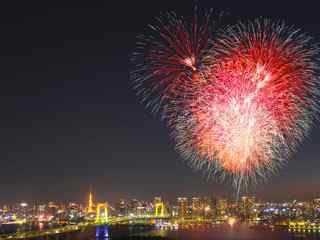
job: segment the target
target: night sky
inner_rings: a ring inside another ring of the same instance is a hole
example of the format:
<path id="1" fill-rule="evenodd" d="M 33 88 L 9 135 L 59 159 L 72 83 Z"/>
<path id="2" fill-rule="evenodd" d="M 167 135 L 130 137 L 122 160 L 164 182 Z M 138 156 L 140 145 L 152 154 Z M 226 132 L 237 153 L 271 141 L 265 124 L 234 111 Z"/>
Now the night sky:
<path id="1" fill-rule="evenodd" d="M 0 124 L 0 204 L 24 201 L 78 201 L 83 202 L 89 189 L 93 190 L 99 200 L 106 200 L 113 202 L 120 197 L 127 198 L 150 199 L 155 195 L 161 195 L 169 200 L 182 195 L 232 196 L 232 188 L 227 184 L 218 183 L 214 178 L 208 180 L 203 173 L 194 171 L 184 163 L 174 149 L 174 145 L 164 124 L 150 114 L 138 100 L 131 86 L 129 76 L 131 65 L 129 58 L 134 49 L 137 35 L 145 32 L 146 27 L 159 13 L 171 10 L 188 17 L 192 14 L 195 2 L 201 8 L 210 8 L 228 13 L 235 19 L 253 19 L 260 16 L 264 16 L 281 19 L 302 29 L 320 41 L 320 25 L 319 6 L 309 1 L 239 1 L 130 1 L 8 1 L 11 5 L 0 4 L 0 107 L 1 111 Z M 318 123 L 308 140 L 300 147 L 287 166 L 269 181 L 256 187 L 253 191 L 259 197 L 270 200 L 293 199 L 309 199 L 313 197 L 320 197 L 320 128 Z"/>

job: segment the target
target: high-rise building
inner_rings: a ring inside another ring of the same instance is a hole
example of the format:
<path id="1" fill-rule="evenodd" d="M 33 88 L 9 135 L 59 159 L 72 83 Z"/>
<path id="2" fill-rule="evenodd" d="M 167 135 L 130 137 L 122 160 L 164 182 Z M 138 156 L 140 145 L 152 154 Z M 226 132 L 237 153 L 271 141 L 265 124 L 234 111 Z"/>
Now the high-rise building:
<path id="1" fill-rule="evenodd" d="M 139 205 L 139 201 L 136 199 L 132 199 L 129 204 L 128 209 L 128 213 L 130 214 L 137 215 L 138 211 L 137 212 Z"/>
<path id="2" fill-rule="evenodd" d="M 319 199 L 314 199 L 312 202 L 312 212 L 314 213 L 312 213 L 314 218 L 320 218 L 320 210 L 319 212 L 320 206 L 320 199 L 318 198 Z"/>
<path id="3" fill-rule="evenodd" d="M 123 216 L 127 215 L 127 207 L 124 199 L 119 199 L 119 200 L 116 204 L 116 210 L 119 216 Z"/>
<path id="4" fill-rule="evenodd" d="M 147 214 L 147 212 L 145 204 L 142 202 L 141 202 L 137 208 L 137 214 L 136 212 L 137 216 L 142 216 Z"/>
<path id="5" fill-rule="evenodd" d="M 225 217 L 227 213 L 228 203 L 227 199 L 219 199 L 218 198 L 216 207 L 217 211 L 217 217 L 219 218 L 223 218 Z"/>
<path id="6" fill-rule="evenodd" d="M 178 209 L 179 207 L 178 216 L 181 218 L 185 218 L 187 217 L 188 207 L 188 199 L 184 197 L 179 197 L 178 200 Z"/>
<path id="7" fill-rule="evenodd" d="M 250 218 L 251 212 L 252 209 L 255 203 L 255 197 L 253 196 L 244 196 L 241 198 L 240 205 L 240 212 L 241 216 L 245 218 L 246 219 Z"/>
<path id="8" fill-rule="evenodd" d="M 197 218 L 201 216 L 202 215 L 202 211 L 203 207 L 202 204 L 201 199 L 197 197 L 193 197 L 192 200 L 192 216 L 193 218 Z"/>
<path id="9" fill-rule="evenodd" d="M 177 206 L 172 206 L 171 211 L 171 216 L 174 217 L 178 217 L 179 215 L 179 207 Z"/>
<path id="10" fill-rule="evenodd" d="M 161 203 L 162 201 L 161 197 L 157 196 L 158 197 L 154 197 L 154 202 L 153 200 L 154 205 Z"/>
<path id="11" fill-rule="evenodd" d="M 201 202 L 202 208 L 202 215 L 205 219 L 206 218 L 212 217 L 212 209 L 211 204 L 212 206 L 211 199 L 208 197 L 204 197 Z"/>

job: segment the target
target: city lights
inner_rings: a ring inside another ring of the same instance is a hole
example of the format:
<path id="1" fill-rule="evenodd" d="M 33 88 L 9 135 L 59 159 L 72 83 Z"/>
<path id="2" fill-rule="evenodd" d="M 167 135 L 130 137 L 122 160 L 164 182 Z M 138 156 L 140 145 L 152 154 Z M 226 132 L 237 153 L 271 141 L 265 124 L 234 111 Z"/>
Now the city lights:
<path id="1" fill-rule="evenodd" d="M 231 216 L 228 220 L 228 224 L 231 226 L 233 226 L 235 224 L 236 220 L 236 218 L 232 217 Z"/>
<path id="2" fill-rule="evenodd" d="M 87 202 L 83 204 L 77 203 L 61 204 L 52 202 L 36 204 L 36 205 L 24 202 L 11 206 L 6 206 L 0 207 L 0 225 L 15 225 L 20 227 L 16 234 L 25 234 L 20 236 L 24 236 L 27 234 L 39 234 L 34 236 L 47 235 L 81 230 L 94 225 L 110 225 L 122 223 L 131 224 L 142 223 L 152 225 L 160 229 L 168 229 L 175 230 L 198 226 L 205 224 L 207 226 L 222 226 L 226 225 L 231 227 L 238 225 L 246 224 L 250 226 L 262 226 L 273 230 L 274 228 L 286 229 L 291 232 L 320 232 L 320 200 L 316 199 L 309 201 L 299 201 L 295 200 L 278 203 L 274 202 L 267 202 L 260 200 L 253 196 L 242 196 L 239 201 L 235 201 L 217 196 L 207 197 L 200 196 L 190 197 L 179 196 L 174 200 L 169 201 L 159 196 L 157 196 L 150 200 L 126 199 L 120 199 L 114 204 L 106 202 L 96 202 L 93 193 L 89 193 Z M 30 231 L 25 227 L 25 232 L 20 230 L 29 224 L 37 224 L 38 232 Z"/>

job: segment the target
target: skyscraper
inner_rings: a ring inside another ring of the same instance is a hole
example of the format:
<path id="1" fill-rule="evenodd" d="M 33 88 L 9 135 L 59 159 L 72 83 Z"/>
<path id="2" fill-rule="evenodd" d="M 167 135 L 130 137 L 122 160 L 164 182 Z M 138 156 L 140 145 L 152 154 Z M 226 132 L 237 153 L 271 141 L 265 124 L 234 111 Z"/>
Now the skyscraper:
<path id="1" fill-rule="evenodd" d="M 240 213 L 242 217 L 246 219 L 250 218 L 251 210 L 255 203 L 255 197 L 251 196 L 244 196 L 241 198 L 240 207 Z"/>
<path id="2" fill-rule="evenodd" d="M 217 202 L 217 217 L 220 219 L 226 218 L 225 217 L 227 213 L 228 203 L 227 199 L 218 199 Z"/>
<path id="3" fill-rule="evenodd" d="M 193 197 L 192 200 L 192 216 L 193 218 L 197 218 L 200 217 L 202 212 L 201 199 L 197 197 Z"/>
<path id="4" fill-rule="evenodd" d="M 161 197 L 157 196 L 158 197 L 154 197 L 154 203 L 153 201 L 154 205 L 161 203 L 162 201 Z"/>
<path id="5" fill-rule="evenodd" d="M 128 210 L 129 214 L 137 215 L 138 211 L 137 210 L 139 206 L 139 201 L 136 199 L 132 199 L 130 202 L 129 207 L 128 205 Z"/>
<path id="6" fill-rule="evenodd" d="M 187 217 L 188 203 L 188 199 L 184 197 L 179 197 L 178 199 L 178 203 L 179 211 L 178 216 L 181 218 L 185 218 Z"/>
<path id="7" fill-rule="evenodd" d="M 127 207 L 124 199 L 119 199 L 117 203 L 116 204 L 116 210 L 119 216 L 125 216 L 127 213 Z"/>

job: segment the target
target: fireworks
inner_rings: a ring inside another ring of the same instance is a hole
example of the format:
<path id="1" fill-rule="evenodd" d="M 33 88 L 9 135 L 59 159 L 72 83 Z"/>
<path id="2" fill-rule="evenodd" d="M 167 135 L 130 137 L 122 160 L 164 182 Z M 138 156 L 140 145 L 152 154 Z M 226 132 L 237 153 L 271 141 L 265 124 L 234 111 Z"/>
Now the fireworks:
<path id="1" fill-rule="evenodd" d="M 308 133 L 318 111 L 319 87 L 317 64 L 318 49 L 310 37 L 293 28 L 286 27 L 283 23 L 260 19 L 246 24 L 242 23 L 226 28 L 217 35 L 213 35 L 209 30 L 208 20 L 201 28 L 193 21 L 190 32 L 185 28 L 186 24 L 169 14 L 169 27 L 155 28 L 161 37 L 153 42 L 153 38 L 148 39 L 148 52 L 145 56 L 145 65 L 139 67 L 134 76 L 139 92 L 150 101 L 158 106 L 165 102 L 165 106 L 173 111 L 163 111 L 176 143 L 177 150 L 197 168 L 206 167 L 210 173 L 215 173 L 221 176 L 232 176 L 236 186 L 256 179 L 257 176 L 265 177 L 276 170 L 290 155 Z"/>
<path id="2" fill-rule="evenodd" d="M 172 109 L 178 106 L 191 93 L 200 74 L 200 68 L 202 64 L 205 51 L 208 50 L 210 37 L 216 24 L 213 20 L 213 14 L 212 10 L 204 13 L 202 18 L 198 18 L 197 9 L 195 9 L 195 14 L 190 24 L 183 19 L 172 12 L 156 19 L 156 21 L 153 25 L 149 25 L 150 34 L 139 37 L 136 50 L 132 58 L 136 63 L 136 68 L 131 75 L 134 83 L 134 87 L 142 100 L 152 112 L 161 112 L 163 117 L 168 116 L 168 109 Z"/>

